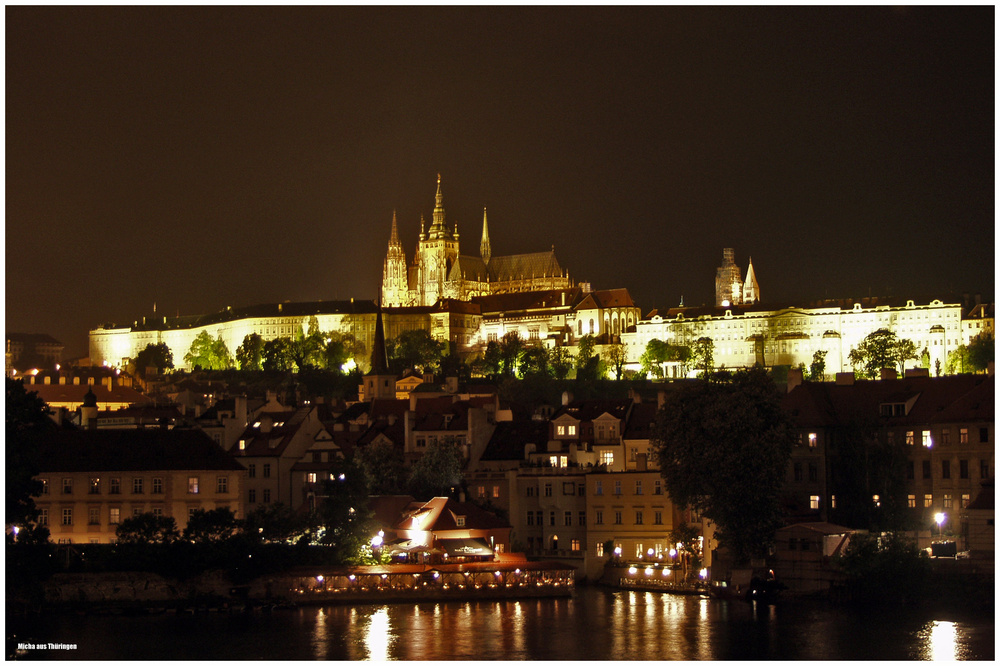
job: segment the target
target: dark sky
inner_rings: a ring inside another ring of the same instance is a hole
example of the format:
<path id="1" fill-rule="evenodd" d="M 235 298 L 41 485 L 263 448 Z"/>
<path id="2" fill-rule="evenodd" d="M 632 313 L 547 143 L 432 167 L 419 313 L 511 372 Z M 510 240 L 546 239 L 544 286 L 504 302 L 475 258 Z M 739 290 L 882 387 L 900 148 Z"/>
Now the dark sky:
<path id="1" fill-rule="evenodd" d="M 873 294 L 913 297 L 969 291 L 994 296 L 994 9 L 925 7 L 527 8 L 168 7 L 164 8 L 8 6 L 6 12 L 6 330 L 49 333 L 66 344 L 67 355 L 86 355 L 87 330 L 106 322 L 127 322 L 151 314 L 196 314 L 253 303 L 377 297 L 393 208 L 409 258 L 416 243 L 421 212 L 429 218 L 439 171 L 449 220 L 458 220 L 464 254 L 478 253 L 483 205 L 488 207 L 493 255 L 555 249 L 571 276 L 599 288 L 628 287 L 641 309 L 711 301 L 723 247 L 733 247 L 742 269 L 752 256 L 765 302 L 780 306 Z"/>

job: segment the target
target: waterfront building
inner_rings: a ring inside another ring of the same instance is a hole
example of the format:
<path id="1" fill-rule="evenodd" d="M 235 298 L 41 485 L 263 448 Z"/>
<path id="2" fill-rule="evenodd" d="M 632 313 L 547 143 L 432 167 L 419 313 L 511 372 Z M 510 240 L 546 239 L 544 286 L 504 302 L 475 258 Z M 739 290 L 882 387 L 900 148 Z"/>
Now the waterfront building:
<path id="1" fill-rule="evenodd" d="M 844 554 L 856 530 L 825 522 L 804 522 L 786 526 L 777 530 L 775 536 L 773 565 L 776 578 L 793 593 L 819 593 L 829 591 L 832 583 L 846 580 L 845 574 L 830 563 L 831 559 Z"/>
<path id="2" fill-rule="evenodd" d="M 557 260 L 554 251 L 504 256 L 492 256 L 486 212 L 484 207 L 479 256 L 461 254 L 458 225 L 446 219 L 439 174 L 431 225 L 425 232 L 425 221 L 421 216 L 419 240 L 412 262 L 407 266 L 406 255 L 399 237 L 395 211 L 393 215 L 389 243 L 383 269 L 382 302 L 388 307 L 411 306 L 432 306 L 442 299 L 469 300 L 476 296 L 498 293 L 566 288 L 570 286 L 570 279 Z"/>
<path id="3" fill-rule="evenodd" d="M 35 499 L 40 524 L 48 527 L 55 543 L 112 543 L 121 520 L 146 513 L 174 519 L 179 530 L 183 531 L 191 514 L 196 510 L 231 509 L 238 519 L 244 516 L 242 494 L 247 472 L 205 434 L 192 429 L 79 430 L 58 429 L 44 435 L 40 442 L 40 473 L 34 477 L 42 482 L 42 493 Z"/>
<path id="4" fill-rule="evenodd" d="M 414 501 L 405 508 L 402 516 L 387 535 L 385 548 L 392 553 L 408 555 L 442 555 L 445 562 L 479 561 L 491 561 L 498 555 L 510 552 L 510 525 L 492 513 L 469 502 L 459 501 L 445 497 L 436 497 L 426 502 Z"/>

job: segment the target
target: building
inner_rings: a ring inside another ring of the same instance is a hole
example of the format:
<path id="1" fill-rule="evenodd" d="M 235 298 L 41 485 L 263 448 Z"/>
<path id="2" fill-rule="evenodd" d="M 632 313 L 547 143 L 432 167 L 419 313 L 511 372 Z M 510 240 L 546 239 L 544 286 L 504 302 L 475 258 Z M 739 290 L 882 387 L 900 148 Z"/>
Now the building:
<path id="1" fill-rule="evenodd" d="M 58 365 L 61 359 L 64 347 L 60 342 L 46 334 L 7 333 L 5 363 L 7 376 L 14 376 L 18 373 L 22 374 L 33 369 L 44 370 L 58 369 Z"/>
<path id="2" fill-rule="evenodd" d="M 492 256 L 485 207 L 479 256 L 461 254 L 457 223 L 450 223 L 446 218 L 439 174 L 431 225 L 425 231 L 425 221 L 421 216 L 419 239 L 412 262 L 408 265 L 405 252 L 399 238 L 395 211 L 393 215 L 389 244 L 383 270 L 382 301 L 386 306 L 432 306 L 442 299 L 467 301 L 476 296 L 500 293 L 564 288 L 570 286 L 570 279 L 557 260 L 554 251 L 504 256 Z"/>
<path id="3" fill-rule="evenodd" d="M 198 510 L 230 509 L 238 519 L 244 516 L 242 497 L 247 471 L 203 433 L 193 429 L 79 430 L 59 429 L 46 434 L 41 441 L 41 472 L 35 477 L 42 482 L 42 494 L 35 499 L 40 525 L 48 526 L 52 540 L 58 543 L 110 543 L 115 541 L 117 527 L 124 519 L 147 513 L 174 519 L 179 530 L 183 531 L 191 514 Z"/>
<path id="4" fill-rule="evenodd" d="M 831 584 L 845 580 L 844 574 L 832 565 L 833 558 L 844 554 L 855 530 L 825 522 L 809 522 L 794 524 L 778 529 L 775 534 L 774 572 L 777 579 L 795 593 L 812 593 L 829 591 Z"/>
<path id="5" fill-rule="evenodd" d="M 735 261 L 735 254 L 733 248 L 725 248 L 723 252 L 723 264 L 717 268 L 715 283 L 716 307 L 727 307 L 731 305 L 750 305 L 760 302 L 760 291 L 751 260 L 749 261 L 746 279 L 741 278 L 741 272 Z"/>

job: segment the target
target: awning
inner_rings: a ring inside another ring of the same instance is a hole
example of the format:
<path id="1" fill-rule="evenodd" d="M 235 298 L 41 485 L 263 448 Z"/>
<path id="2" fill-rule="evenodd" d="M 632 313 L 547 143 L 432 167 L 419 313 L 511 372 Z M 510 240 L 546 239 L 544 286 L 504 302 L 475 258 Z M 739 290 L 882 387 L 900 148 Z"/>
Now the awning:
<path id="1" fill-rule="evenodd" d="M 404 538 L 399 538 L 388 543 L 383 547 L 385 551 L 392 553 L 438 553 L 443 552 L 439 549 L 433 548 L 420 541 L 416 541 Z"/>
<path id="2" fill-rule="evenodd" d="M 458 539 L 437 539 L 437 545 L 445 550 L 449 556 L 492 556 L 494 553 L 488 542 L 482 538 L 460 538 Z"/>

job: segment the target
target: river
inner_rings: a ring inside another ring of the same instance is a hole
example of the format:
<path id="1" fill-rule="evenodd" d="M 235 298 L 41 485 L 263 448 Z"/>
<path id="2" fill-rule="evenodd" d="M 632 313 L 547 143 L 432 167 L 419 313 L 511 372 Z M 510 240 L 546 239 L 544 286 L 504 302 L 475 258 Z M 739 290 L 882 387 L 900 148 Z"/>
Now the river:
<path id="1" fill-rule="evenodd" d="M 749 660 L 772 659 L 811 660 L 994 660 L 994 615 L 901 609 L 859 611 L 826 603 L 785 600 L 774 606 L 648 592 L 618 591 L 597 587 L 579 587 L 572 598 L 381 605 L 307 607 L 246 616 L 211 613 L 191 615 L 168 614 L 136 617 L 52 615 L 17 630 L 8 617 L 8 635 L 19 630 L 18 642 L 74 644 L 75 649 L 27 651 L 24 659 L 127 660 L 248 660 L 560 660 Z"/>

